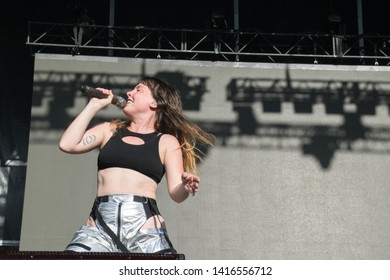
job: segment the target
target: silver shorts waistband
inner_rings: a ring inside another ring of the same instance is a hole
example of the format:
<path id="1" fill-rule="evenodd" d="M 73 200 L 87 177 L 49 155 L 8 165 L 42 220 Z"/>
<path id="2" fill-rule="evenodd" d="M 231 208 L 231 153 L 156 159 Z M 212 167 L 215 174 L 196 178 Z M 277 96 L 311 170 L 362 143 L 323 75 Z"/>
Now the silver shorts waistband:
<path id="1" fill-rule="evenodd" d="M 96 197 L 96 201 L 99 203 L 104 202 L 134 202 L 147 203 L 149 199 L 150 200 L 154 201 L 152 200 L 155 200 L 144 196 L 137 195 L 123 194 L 115 194 L 113 195 L 108 195 Z"/>

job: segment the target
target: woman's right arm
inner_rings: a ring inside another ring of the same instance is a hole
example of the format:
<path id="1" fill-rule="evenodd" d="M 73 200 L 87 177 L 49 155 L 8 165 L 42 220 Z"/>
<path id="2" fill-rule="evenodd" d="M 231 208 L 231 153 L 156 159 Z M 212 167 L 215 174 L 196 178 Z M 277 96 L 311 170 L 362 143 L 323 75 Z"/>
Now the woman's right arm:
<path id="1" fill-rule="evenodd" d="M 92 150 L 98 147 L 100 147 L 103 142 L 105 134 L 110 128 L 108 123 L 103 123 L 95 126 L 87 130 L 90 122 L 99 110 L 111 103 L 112 95 L 107 98 L 103 99 L 92 98 L 85 108 L 83 110 L 74 120 L 65 131 L 62 136 L 59 142 L 59 149 L 65 152 L 73 154 L 84 153 Z"/>

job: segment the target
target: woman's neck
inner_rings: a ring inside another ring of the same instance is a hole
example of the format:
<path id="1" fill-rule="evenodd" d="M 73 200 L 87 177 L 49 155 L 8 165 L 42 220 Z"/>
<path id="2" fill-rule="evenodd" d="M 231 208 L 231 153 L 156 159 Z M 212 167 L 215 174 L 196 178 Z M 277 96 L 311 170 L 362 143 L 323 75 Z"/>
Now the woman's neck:
<path id="1" fill-rule="evenodd" d="M 139 123 L 131 122 L 129 126 L 127 126 L 127 130 L 128 129 L 134 132 L 141 133 L 151 133 L 155 131 L 154 125 L 149 124 L 145 123 Z"/>

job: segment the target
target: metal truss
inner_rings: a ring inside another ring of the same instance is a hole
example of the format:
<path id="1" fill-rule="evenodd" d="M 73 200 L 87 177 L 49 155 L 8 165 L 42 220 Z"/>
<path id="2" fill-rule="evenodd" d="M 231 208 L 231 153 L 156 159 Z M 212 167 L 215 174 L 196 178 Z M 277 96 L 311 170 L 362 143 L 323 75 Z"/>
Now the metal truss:
<path id="1" fill-rule="evenodd" d="M 151 28 L 140 26 L 127 27 L 95 26 L 76 26 L 72 24 L 33 22 L 28 22 L 28 35 L 26 44 L 31 47 L 33 53 L 45 52 L 78 55 L 104 55 L 126 57 L 175 59 L 194 60 L 223 61 L 292 63 L 306 63 L 364 65 L 390 65 L 390 36 L 374 35 L 337 35 L 318 33 L 290 34 L 280 33 L 262 33 L 254 31 L 181 29 Z M 83 33 L 81 39 L 77 33 L 81 28 Z"/>

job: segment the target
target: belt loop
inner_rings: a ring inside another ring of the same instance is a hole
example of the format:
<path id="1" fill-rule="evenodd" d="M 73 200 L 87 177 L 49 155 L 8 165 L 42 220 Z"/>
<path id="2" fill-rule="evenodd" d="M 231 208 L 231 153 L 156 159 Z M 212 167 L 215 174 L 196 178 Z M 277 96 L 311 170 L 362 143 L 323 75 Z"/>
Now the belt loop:
<path id="1" fill-rule="evenodd" d="M 134 195 L 133 197 L 133 201 L 135 202 L 146 203 L 148 202 L 148 198 L 144 196 Z"/>
<path id="2" fill-rule="evenodd" d="M 109 197 L 106 195 L 107 196 L 102 196 L 96 197 L 96 199 L 95 200 L 99 203 L 104 202 L 108 202 L 109 201 Z"/>

